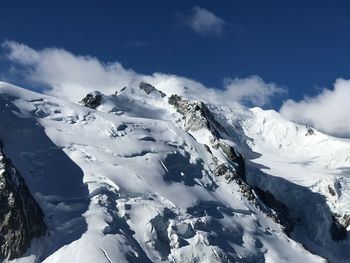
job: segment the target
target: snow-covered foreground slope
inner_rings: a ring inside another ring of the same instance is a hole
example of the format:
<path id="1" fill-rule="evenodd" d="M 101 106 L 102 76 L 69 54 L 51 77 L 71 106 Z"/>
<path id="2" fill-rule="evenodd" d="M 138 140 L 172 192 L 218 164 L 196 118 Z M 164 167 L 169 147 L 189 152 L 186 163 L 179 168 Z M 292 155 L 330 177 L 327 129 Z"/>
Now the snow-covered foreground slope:
<path id="1" fill-rule="evenodd" d="M 325 262 L 325 257 L 331 262 L 347 262 L 350 254 L 346 228 L 349 224 L 348 183 L 350 160 L 350 142 L 330 137 L 317 132 L 306 137 L 307 129 L 285 120 L 276 113 L 257 109 L 246 109 L 238 105 L 228 108 L 189 101 L 162 93 L 144 84 L 139 87 L 129 87 L 115 95 L 106 96 L 97 92 L 85 99 L 84 104 L 91 108 L 25 90 L 6 83 L 0 83 L 0 137 L 4 145 L 4 151 L 24 178 L 31 192 L 43 210 L 49 234 L 32 242 L 30 250 L 15 262 L 236 262 Z"/>

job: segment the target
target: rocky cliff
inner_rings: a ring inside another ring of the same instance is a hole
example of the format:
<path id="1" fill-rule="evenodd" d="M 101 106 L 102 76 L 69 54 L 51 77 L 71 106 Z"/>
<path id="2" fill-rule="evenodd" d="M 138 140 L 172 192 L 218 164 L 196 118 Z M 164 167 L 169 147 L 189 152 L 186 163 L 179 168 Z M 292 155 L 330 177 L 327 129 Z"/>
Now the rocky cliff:
<path id="1" fill-rule="evenodd" d="M 3 145 L 0 140 L 0 259 L 13 259 L 22 256 L 30 246 L 33 239 L 43 236 L 46 232 L 46 225 L 45 225 L 43 212 L 29 191 L 24 180 L 12 163 L 11 160 L 6 157 L 3 151 Z"/>

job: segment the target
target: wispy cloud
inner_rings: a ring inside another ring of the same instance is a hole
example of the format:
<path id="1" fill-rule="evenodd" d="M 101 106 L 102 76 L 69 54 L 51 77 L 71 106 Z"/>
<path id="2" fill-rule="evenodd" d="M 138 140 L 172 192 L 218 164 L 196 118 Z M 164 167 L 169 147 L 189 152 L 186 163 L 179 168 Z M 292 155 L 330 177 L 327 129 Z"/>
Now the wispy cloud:
<path id="1" fill-rule="evenodd" d="M 349 101 L 350 95 L 350 80 L 341 79 L 337 79 L 334 85 L 334 90 L 324 89 L 316 96 L 312 97 L 306 97 L 302 100 L 298 102 L 292 100 L 288 100 L 281 106 L 280 113 L 287 118 L 299 123 L 310 125 L 324 132 L 337 136 L 350 136 L 350 117 L 349 119 L 350 105 Z"/>
<path id="2" fill-rule="evenodd" d="M 253 76 L 244 79 L 238 78 L 228 78 L 224 80 L 222 89 L 216 89 L 204 86 L 202 83 L 185 77 L 157 72 L 151 75 L 145 75 L 137 73 L 133 70 L 124 68 L 119 62 L 104 63 L 94 57 L 75 55 L 63 49 L 55 48 L 46 48 L 42 50 L 35 50 L 23 44 L 11 41 L 7 41 L 2 45 L 8 58 L 14 66 L 18 68 L 19 72 L 23 74 L 26 80 L 34 84 L 41 84 L 51 87 L 45 92 L 59 97 L 63 97 L 72 101 L 78 101 L 89 92 L 98 90 L 106 94 L 112 94 L 119 90 L 124 86 L 137 85 L 141 81 L 145 81 L 150 83 L 167 94 L 177 94 L 188 98 L 210 102 L 228 106 L 233 106 L 237 102 L 252 106 L 261 106 L 268 105 L 272 97 L 283 94 L 286 90 L 273 83 L 265 83 L 261 77 Z"/>
<path id="3" fill-rule="evenodd" d="M 149 43 L 141 41 L 135 40 L 129 40 L 131 41 L 127 41 L 125 44 L 125 47 L 130 48 L 140 48 L 145 47 L 149 45 Z"/>
<path id="4" fill-rule="evenodd" d="M 195 32 L 203 36 L 219 36 L 223 34 L 224 28 L 226 24 L 224 20 L 216 15 L 212 12 L 204 8 L 199 7 L 195 6 L 192 10 L 191 14 L 187 14 L 179 13 L 178 16 L 182 23 L 188 26 Z"/>

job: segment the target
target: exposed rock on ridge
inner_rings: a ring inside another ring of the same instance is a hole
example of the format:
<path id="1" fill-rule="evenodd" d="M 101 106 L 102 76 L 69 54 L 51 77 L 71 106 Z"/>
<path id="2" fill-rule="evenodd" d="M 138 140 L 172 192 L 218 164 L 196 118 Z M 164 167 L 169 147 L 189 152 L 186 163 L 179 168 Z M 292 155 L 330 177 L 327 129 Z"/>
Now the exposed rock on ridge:
<path id="1" fill-rule="evenodd" d="M 80 104 L 86 107 L 93 108 L 91 109 L 96 109 L 97 107 L 101 105 L 102 95 L 98 92 L 94 92 L 87 94 L 80 102 Z"/>
<path id="2" fill-rule="evenodd" d="M 139 87 L 142 90 L 147 94 L 156 93 L 158 93 L 162 98 L 166 96 L 166 94 L 161 91 L 160 91 L 150 84 L 145 82 L 140 82 Z"/>
<path id="3" fill-rule="evenodd" d="M 207 128 L 216 138 L 220 137 L 219 131 L 225 132 L 225 129 L 215 120 L 210 111 L 207 107 L 203 102 L 197 102 L 184 99 L 177 95 L 173 95 L 169 98 L 168 102 L 176 108 L 179 113 L 183 115 L 186 119 L 185 127 L 187 131 L 196 131 L 202 128 Z"/>
<path id="4" fill-rule="evenodd" d="M 262 190 L 257 187 L 251 187 L 246 181 L 246 170 L 244 156 L 236 151 L 234 148 L 221 140 L 223 136 L 228 133 L 220 123 L 216 121 L 214 117 L 206 105 L 202 102 L 196 102 L 184 99 L 180 96 L 176 95 L 171 95 L 168 102 L 176 108 L 178 112 L 184 116 L 185 120 L 185 130 L 194 132 L 203 128 L 208 129 L 212 135 L 210 146 L 206 145 L 206 148 L 212 156 L 214 165 L 213 172 L 216 176 L 223 176 L 229 182 L 234 182 L 238 185 L 243 196 L 256 207 L 282 226 L 282 227 L 288 236 L 291 232 L 294 224 L 290 219 L 288 209 L 284 204 L 280 202 L 270 193 Z M 210 147 L 221 150 L 226 157 L 228 161 L 227 163 L 220 162 L 212 153 Z"/>
<path id="5" fill-rule="evenodd" d="M 0 259 L 13 259 L 22 256 L 30 246 L 33 239 L 45 235 L 46 231 L 46 226 L 43 219 L 43 212 L 30 193 L 23 179 L 10 160 L 4 155 L 2 142 L 0 140 Z"/>

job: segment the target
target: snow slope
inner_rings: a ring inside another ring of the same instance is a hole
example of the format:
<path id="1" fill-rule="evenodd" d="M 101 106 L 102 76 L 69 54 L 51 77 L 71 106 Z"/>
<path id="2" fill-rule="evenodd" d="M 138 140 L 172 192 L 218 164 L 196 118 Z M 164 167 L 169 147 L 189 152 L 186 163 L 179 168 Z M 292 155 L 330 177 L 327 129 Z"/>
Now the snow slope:
<path id="1" fill-rule="evenodd" d="M 331 262 L 347 262 L 349 255 L 349 237 L 335 242 L 330 230 L 334 224 L 331 217 L 336 217 L 339 222 L 346 226 L 346 216 L 350 214 L 348 201 L 349 187 L 350 141 L 330 137 L 315 131 L 314 135 L 305 136 L 307 129 L 284 119 L 275 112 L 241 107 L 227 108 L 216 105 L 206 105 L 219 125 L 224 128 L 218 142 L 233 146 L 236 150 L 245 155 L 247 171 L 246 180 L 251 186 L 270 193 L 289 209 L 289 218 L 295 225 L 290 237 L 283 231 L 284 227 L 262 208 L 268 205 L 257 193 L 253 197 L 263 205 L 257 206 L 245 195 L 237 182 L 215 176 L 213 168 L 216 162 L 230 164 L 225 154 L 213 144 L 213 132 L 204 127 L 195 131 L 185 128 L 189 120 L 168 103 L 169 94 L 165 97 L 155 90 L 148 93 L 138 87 L 129 87 L 115 95 L 106 96 L 101 93 L 101 104 L 96 110 L 56 98 L 32 92 L 0 81 L 0 137 L 4 143 L 4 150 L 24 178 L 29 188 L 44 212 L 49 234 L 44 238 L 34 241 L 30 250 L 16 262 L 254 262 L 325 262 L 325 257 Z"/>

